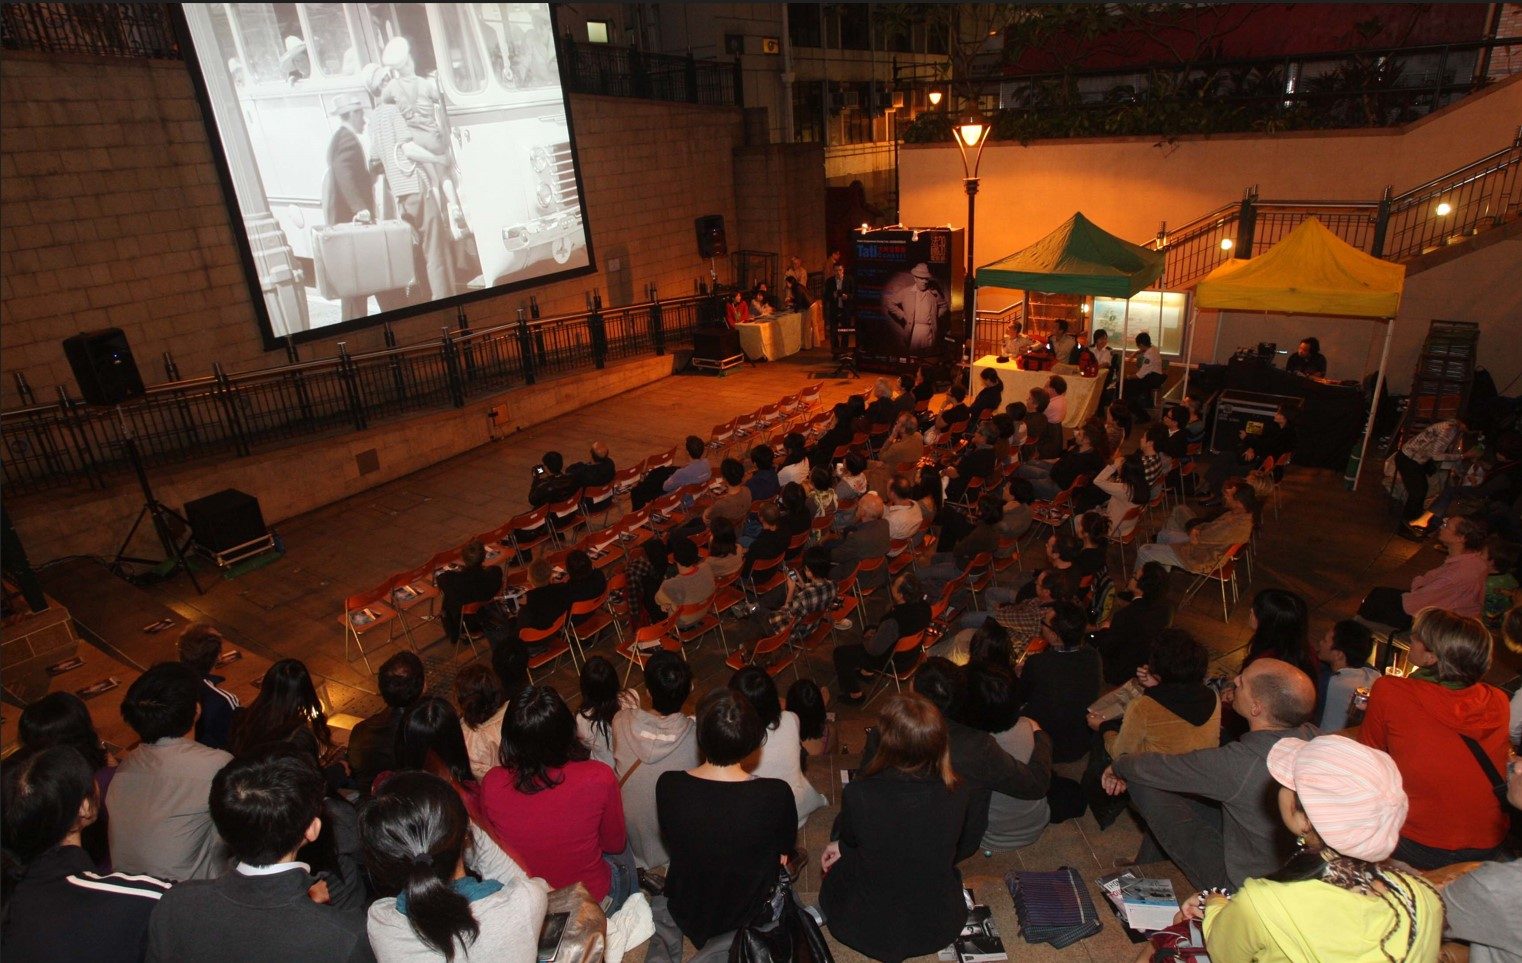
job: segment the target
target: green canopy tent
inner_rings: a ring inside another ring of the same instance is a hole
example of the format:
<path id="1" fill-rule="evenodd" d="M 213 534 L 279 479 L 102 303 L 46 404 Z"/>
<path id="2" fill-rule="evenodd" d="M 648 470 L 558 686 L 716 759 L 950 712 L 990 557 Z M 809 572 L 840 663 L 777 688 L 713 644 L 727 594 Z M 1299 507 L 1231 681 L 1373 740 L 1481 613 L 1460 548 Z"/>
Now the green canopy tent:
<path id="1" fill-rule="evenodd" d="M 1164 271 L 1165 253 L 1142 247 L 1104 231 L 1079 212 L 1035 244 L 975 270 L 976 285 L 1044 292 L 1122 298 L 1127 300 L 1122 339 L 1120 382 L 1124 386 L 1124 345 L 1129 342 L 1129 299 L 1155 283 Z"/>

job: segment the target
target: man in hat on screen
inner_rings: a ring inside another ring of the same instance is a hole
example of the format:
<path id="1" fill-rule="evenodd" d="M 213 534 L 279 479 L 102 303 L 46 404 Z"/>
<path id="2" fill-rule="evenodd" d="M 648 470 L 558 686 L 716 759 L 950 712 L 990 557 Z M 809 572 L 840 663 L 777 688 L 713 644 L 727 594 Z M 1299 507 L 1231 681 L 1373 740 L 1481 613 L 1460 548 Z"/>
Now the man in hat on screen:
<path id="1" fill-rule="evenodd" d="M 328 169 L 323 185 L 322 203 L 325 223 L 329 225 L 345 224 L 353 221 L 374 222 L 374 181 L 360 136 L 365 131 L 366 121 L 363 102 L 354 94 L 341 94 L 334 98 L 330 109 L 340 122 L 329 143 L 326 157 Z M 366 298 L 343 298 L 341 304 L 342 320 L 351 320 L 367 314 Z"/>
<path id="2" fill-rule="evenodd" d="M 926 263 L 919 263 L 911 270 L 912 284 L 903 286 L 884 296 L 883 305 L 887 317 L 895 326 L 906 352 L 923 353 L 933 350 L 938 321 L 949 309 L 947 297 L 935 286 L 931 272 Z"/>

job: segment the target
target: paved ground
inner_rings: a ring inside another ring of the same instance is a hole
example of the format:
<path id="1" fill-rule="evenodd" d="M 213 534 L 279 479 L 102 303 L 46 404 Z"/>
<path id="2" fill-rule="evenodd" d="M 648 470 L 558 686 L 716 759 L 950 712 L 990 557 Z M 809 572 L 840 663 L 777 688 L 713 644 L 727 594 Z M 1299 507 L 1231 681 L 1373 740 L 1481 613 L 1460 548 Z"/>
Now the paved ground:
<path id="1" fill-rule="evenodd" d="M 712 426 L 812 384 L 823 383 L 824 401 L 832 402 L 870 383 L 810 379 L 826 362 L 815 355 L 735 371 L 723 378 L 681 375 L 619 396 L 278 526 L 288 554 L 282 561 L 231 581 L 215 580 L 206 595 L 197 597 L 182 578 L 152 589 L 158 599 L 184 617 L 214 620 L 232 638 L 263 658 L 300 657 L 324 680 L 335 709 L 363 716 L 379 707 L 374 685 L 361 663 L 345 662 L 339 615 L 342 598 L 499 524 L 525 508 L 530 468 L 549 447 L 576 458 L 597 438 L 607 442 L 620 465 L 670 447 L 690 432 L 706 436 Z M 1252 583 L 1226 624 L 1209 589 L 1178 613 L 1175 623 L 1192 631 L 1210 647 L 1219 671 L 1234 667 L 1248 638 L 1247 613 L 1252 593 L 1269 585 L 1290 588 L 1310 600 L 1314 634 L 1353 612 L 1367 586 L 1402 583 L 1441 560 L 1436 551 L 1395 538 L 1378 481 L 1367 477 L 1361 490 L 1351 494 L 1331 471 L 1295 468 L 1284 483 L 1281 518 L 1269 510 Z M 1074 866 L 1090 879 L 1110 870 L 1114 857 L 1134 855 L 1139 835 L 1127 816 L 1103 833 L 1088 815 L 1050 829 L 1038 843 L 1018 853 L 973 858 L 963 867 L 969 883 L 993 906 L 1010 948 L 1018 941 L 1011 901 L 999 893 L 1001 876 L 1012 869 Z M 811 777 L 833 804 L 811 818 L 801 842 L 816 856 L 825 843 L 839 794 L 839 770 L 853 766 L 867 719 L 859 709 L 840 711 L 837 755 L 812 768 Z M 1021 959 L 1121 960 L 1135 952 L 1112 920 L 1101 935 L 1058 953 L 1043 946 L 1017 949 Z M 698 693 L 728 677 L 712 643 L 694 656 Z M 446 685 L 463 660 L 441 642 L 425 651 L 436 685 Z M 800 670 L 823 682 L 832 677 L 826 647 L 810 654 Z M 571 670 L 562 667 L 551 680 L 569 697 L 576 690 Z M 799 887 L 806 896 L 818 890 L 817 865 Z M 840 960 L 856 960 L 853 952 L 837 947 Z"/>

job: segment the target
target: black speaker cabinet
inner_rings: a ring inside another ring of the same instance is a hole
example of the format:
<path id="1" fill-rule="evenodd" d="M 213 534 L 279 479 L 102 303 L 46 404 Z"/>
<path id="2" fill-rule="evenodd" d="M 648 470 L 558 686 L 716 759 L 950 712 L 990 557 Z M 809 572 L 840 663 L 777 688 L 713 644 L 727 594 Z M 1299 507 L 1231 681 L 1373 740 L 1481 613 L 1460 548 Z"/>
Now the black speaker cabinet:
<path id="1" fill-rule="evenodd" d="M 185 516 L 191 527 L 194 543 L 213 554 L 222 553 L 262 538 L 268 534 L 258 500 L 249 494 L 233 489 L 226 489 L 185 504 Z"/>
<path id="2" fill-rule="evenodd" d="M 724 329 L 716 331 L 693 331 L 694 360 L 720 361 L 742 353 L 738 333 Z"/>
<path id="3" fill-rule="evenodd" d="M 123 331 L 119 327 L 79 333 L 63 341 L 64 350 L 84 400 L 91 405 L 113 405 L 142 396 L 145 392 L 143 382 Z"/>
<path id="4" fill-rule="evenodd" d="M 695 219 L 695 226 L 699 256 L 705 259 L 728 256 L 727 240 L 723 215 L 708 215 Z"/>

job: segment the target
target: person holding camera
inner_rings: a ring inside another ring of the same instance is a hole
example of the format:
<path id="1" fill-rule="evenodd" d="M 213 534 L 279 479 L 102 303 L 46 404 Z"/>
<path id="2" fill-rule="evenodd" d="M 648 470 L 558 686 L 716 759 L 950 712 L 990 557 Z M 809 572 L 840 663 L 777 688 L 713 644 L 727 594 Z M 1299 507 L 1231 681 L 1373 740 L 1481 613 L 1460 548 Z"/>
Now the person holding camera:
<path id="1" fill-rule="evenodd" d="M 582 485 L 579 479 L 565 472 L 563 455 L 559 452 L 551 450 L 544 453 L 540 463 L 534 466 L 528 499 L 531 506 L 535 508 L 564 500 L 576 492 Z"/>

